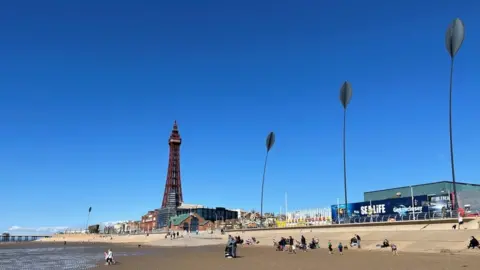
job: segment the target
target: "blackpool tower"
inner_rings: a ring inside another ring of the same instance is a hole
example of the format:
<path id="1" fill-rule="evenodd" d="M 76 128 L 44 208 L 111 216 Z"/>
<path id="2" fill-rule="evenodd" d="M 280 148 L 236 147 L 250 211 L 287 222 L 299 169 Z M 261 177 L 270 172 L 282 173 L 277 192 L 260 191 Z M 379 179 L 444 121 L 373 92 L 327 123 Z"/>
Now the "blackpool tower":
<path id="1" fill-rule="evenodd" d="M 181 138 L 178 129 L 177 123 L 175 120 L 168 143 L 169 145 L 169 157 L 167 174 L 161 209 L 159 209 L 157 220 L 157 228 L 161 228 L 168 227 L 170 218 L 177 215 L 177 209 L 183 202 L 180 167 L 180 152 Z"/>
<path id="2" fill-rule="evenodd" d="M 175 120 L 168 143 L 169 143 L 169 157 L 167 174 L 163 198 L 162 204 L 162 208 L 175 208 L 179 206 L 183 203 L 183 199 L 181 182 L 180 163 L 180 152 L 181 138 L 178 130 L 178 126 Z"/>

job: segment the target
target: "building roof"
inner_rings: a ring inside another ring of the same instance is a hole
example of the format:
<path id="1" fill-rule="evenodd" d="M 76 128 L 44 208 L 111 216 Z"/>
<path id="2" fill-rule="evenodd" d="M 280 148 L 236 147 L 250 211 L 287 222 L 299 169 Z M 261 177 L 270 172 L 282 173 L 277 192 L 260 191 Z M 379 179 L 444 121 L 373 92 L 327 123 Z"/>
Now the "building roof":
<path id="1" fill-rule="evenodd" d="M 384 191 L 388 191 L 407 188 L 413 187 L 424 186 L 428 185 L 444 183 L 453 184 L 452 181 L 435 181 L 437 182 L 432 182 L 421 184 L 405 186 L 384 189 L 372 191 L 368 191 L 364 192 L 365 194 L 368 193 L 372 193 Z M 456 182 L 457 185 L 467 185 L 476 186 L 480 186 L 479 184 L 475 184 L 459 182 Z"/>
<path id="2" fill-rule="evenodd" d="M 189 212 L 188 214 L 183 214 L 176 216 L 170 218 L 170 222 L 175 226 L 178 226 L 179 225 L 190 216 Z"/>
<path id="3" fill-rule="evenodd" d="M 195 204 L 189 204 L 183 203 L 177 208 L 182 209 L 191 209 L 200 208 L 204 208 L 204 206 L 203 205 Z"/>

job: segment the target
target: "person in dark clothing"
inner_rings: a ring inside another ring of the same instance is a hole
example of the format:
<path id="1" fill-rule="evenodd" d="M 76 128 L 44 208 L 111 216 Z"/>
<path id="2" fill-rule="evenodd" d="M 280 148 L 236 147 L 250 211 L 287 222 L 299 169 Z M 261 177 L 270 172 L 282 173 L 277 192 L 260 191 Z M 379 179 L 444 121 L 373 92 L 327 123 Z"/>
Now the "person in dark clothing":
<path id="1" fill-rule="evenodd" d="M 301 238 L 301 247 L 306 253 L 307 249 L 307 245 L 305 237 L 302 235 Z"/>
<path id="2" fill-rule="evenodd" d="M 312 240 L 310 244 L 309 243 L 309 247 L 310 249 L 314 249 L 318 248 L 318 243 L 316 239 L 314 238 L 312 238 Z"/>
<path id="3" fill-rule="evenodd" d="M 388 239 L 385 239 L 382 244 L 381 247 L 381 248 L 385 248 L 390 246 Z"/>
<path id="4" fill-rule="evenodd" d="M 295 242 L 292 236 L 290 236 L 289 239 L 289 252 L 294 252 L 292 253 L 296 254 L 296 251 Z"/>
<path id="5" fill-rule="evenodd" d="M 357 247 L 360 248 L 361 248 L 361 238 L 357 233 L 355 236 L 357 240 Z"/>
<path id="6" fill-rule="evenodd" d="M 287 242 L 285 238 L 283 237 L 281 237 L 281 239 L 278 243 L 278 249 L 279 251 L 283 251 L 285 250 L 285 246 L 287 245 L 286 241 Z"/>
<path id="7" fill-rule="evenodd" d="M 470 248 L 472 249 L 479 248 L 480 250 L 480 244 L 478 240 L 473 236 L 471 236 L 471 239 L 467 248 L 470 249 Z"/>
<path id="8" fill-rule="evenodd" d="M 352 237 L 350 241 L 350 246 L 352 247 L 357 245 L 358 243 L 357 242 L 357 238 L 356 237 Z"/>
<path id="9" fill-rule="evenodd" d="M 341 242 L 338 244 L 338 250 L 340 255 L 343 255 L 343 246 Z"/>
<path id="10" fill-rule="evenodd" d="M 236 240 L 238 241 L 235 243 L 239 244 L 243 244 L 244 242 L 243 238 L 242 240 L 240 236 L 237 236 Z"/>

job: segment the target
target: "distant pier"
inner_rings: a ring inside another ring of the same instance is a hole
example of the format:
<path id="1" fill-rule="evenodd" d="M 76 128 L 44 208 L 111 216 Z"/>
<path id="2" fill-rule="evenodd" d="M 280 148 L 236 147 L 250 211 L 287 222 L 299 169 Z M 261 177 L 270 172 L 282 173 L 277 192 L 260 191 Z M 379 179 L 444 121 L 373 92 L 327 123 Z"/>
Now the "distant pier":
<path id="1" fill-rule="evenodd" d="M 1 235 L 0 242 L 26 242 L 33 241 L 44 238 L 48 238 L 52 236 L 2 236 Z"/>

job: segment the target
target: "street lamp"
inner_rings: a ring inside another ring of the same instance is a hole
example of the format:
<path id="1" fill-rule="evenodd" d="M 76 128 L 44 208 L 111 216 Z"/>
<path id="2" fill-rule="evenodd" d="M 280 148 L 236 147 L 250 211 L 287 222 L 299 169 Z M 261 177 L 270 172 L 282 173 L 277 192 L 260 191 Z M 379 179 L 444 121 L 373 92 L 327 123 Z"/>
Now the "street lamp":
<path id="1" fill-rule="evenodd" d="M 342 105 L 344 109 L 343 126 L 343 154 L 344 176 L 344 187 L 345 211 L 344 216 L 345 214 L 345 220 L 349 219 L 348 218 L 347 189 L 347 183 L 346 160 L 346 113 L 348 104 L 349 104 L 352 97 L 352 89 L 351 84 L 347 81 L 345 81 L 340 89 L 340 100 Z"/>
<path id="2" fill-rule="evenodd" d="M 275 136 L 274 132 L 270 132 L 267 137 L 266 140 L 266 148 L 267 152 L 266 153 L 264 166 L 262 182 L 261 193 L 261 208 L 260 219 L 261 225 L 263 228 L 263 204 L 264 186 L 266 171 L 268 156 L 270 150 L 273 146 L 275 142 Z"/>
<path id="3" fill-rule="evenodd" d="M 451 58 L 450 69 L 449 109 L 449 123 L 450 145 L 450 152 L 451 166 L 452 178 L 454 197 L 454 201 L 453 210 L 458 210 L 458 204 L 456 188 L 455 172 L 454 161 L 453 138 L 452 131 L 452 98 L 453 78 L 453 74 L 454 58 L 461 46 L 464 40 L 465 29 L 462 20 L 458 18 L 455 18 L 448 27 L 446 33 L 445 42 L 446 48 Z"/>

